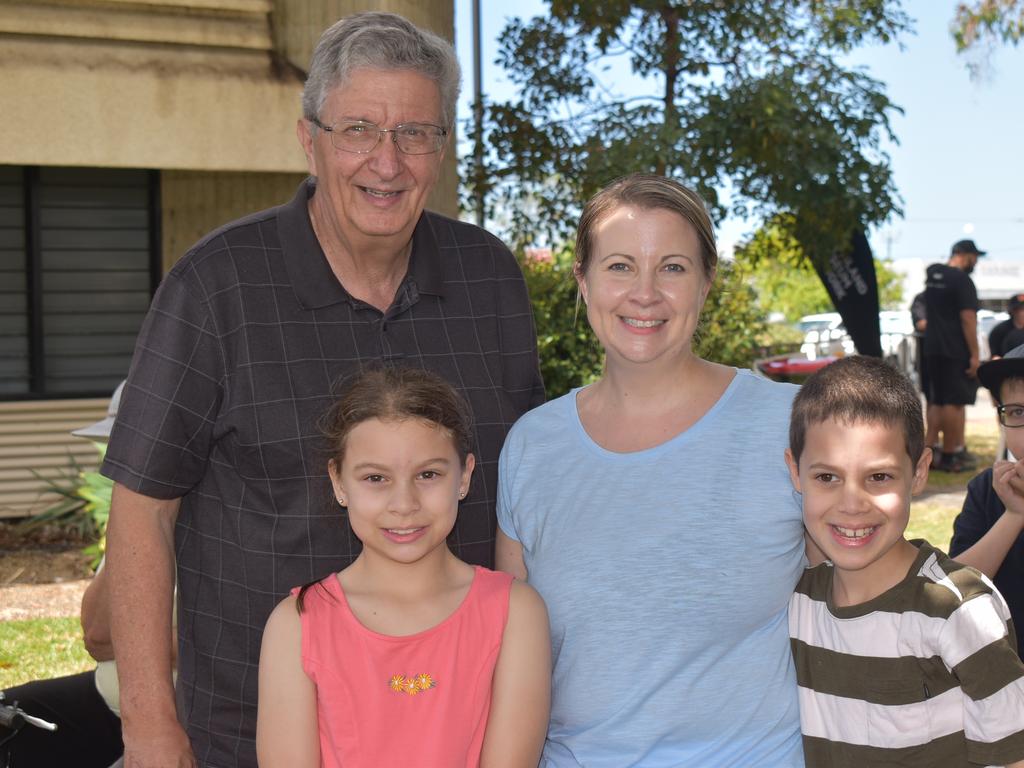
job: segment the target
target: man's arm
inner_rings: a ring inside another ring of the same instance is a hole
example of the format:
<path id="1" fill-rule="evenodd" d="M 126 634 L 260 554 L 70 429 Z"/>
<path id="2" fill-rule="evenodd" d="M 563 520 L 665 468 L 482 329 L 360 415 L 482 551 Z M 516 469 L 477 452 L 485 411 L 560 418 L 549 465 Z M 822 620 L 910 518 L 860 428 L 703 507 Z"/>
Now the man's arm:
<path id="1" fill-rule="evenodd" d="M 80 619 L 83 631 L 83 637 L 85 648 L 96 661 L 108 661 L 114 658 L 110 629 L 110 593 L 106 568 L 102 564 L 88 586 L 82 598 Z"/>
<path id="2" fill-rule="evenodd" d="M 107 576 L 109 580 L 111 633 L 118 669 L 123 737 L 125 746 L 125 765 L 134 768 L 188 768 L 196 764 L 188 739 L 177 718 L 172 679 L 172 650 L 171 617 L 175 571 L 173 536 L 180 499 L 161 500 L 145 496 L 115 482 L 107 538 Z"/>
<path id="3" fill-rule="evenodd" d="M 969 352 L 970 358 L 969 366 L 965 373 L 974 378 L 980 362 L 977 335 L 977 313 L 975 309 L 964 309 L 960 311 L 960 318 L 961 326 Z"/>

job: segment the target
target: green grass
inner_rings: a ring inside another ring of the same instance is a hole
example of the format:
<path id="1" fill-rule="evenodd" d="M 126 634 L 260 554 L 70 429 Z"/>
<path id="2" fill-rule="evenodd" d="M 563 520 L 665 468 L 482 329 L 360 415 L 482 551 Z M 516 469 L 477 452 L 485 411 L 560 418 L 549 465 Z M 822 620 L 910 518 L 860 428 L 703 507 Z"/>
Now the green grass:
<path id="1" fill-rule="evenodd" d="M 922 538 L 943 551 L 947 551 L 952 534 L 952 523 L 961 508 L 961 503 L 951 504 L 945 503 L 940 499 L 936 501 L 927 500 L 913 503 L 911 510 L 911 519 L 906 531 L 906 538 L 911 539 Z"/>
<path id="2" fill-rule="evenodd" d="M 79 617 L 66 617 L 0 622 L 0 690 L 32 680 L 58 677 L 85 671 L 96 665 L 84 648 Z"/>

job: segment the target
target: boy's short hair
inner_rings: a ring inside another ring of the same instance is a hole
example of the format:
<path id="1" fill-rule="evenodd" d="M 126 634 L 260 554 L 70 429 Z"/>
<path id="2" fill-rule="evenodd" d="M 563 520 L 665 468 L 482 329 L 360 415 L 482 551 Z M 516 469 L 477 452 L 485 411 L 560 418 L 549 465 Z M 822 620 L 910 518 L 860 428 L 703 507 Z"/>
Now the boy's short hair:
<path id="1" fill-rule="evenodd" d="M 798 464 L 805 444 L 807 430 L 812 425 L 832 420 L 848 423 L 883 423 L 903 430 L 906 451 L 915 466 L 924 451 L 924 423 L 920 399 L 909 379 L 893 366 L 879 359 L 856 355 L 842 358 L 819 370 L 805 382 L 794 400 L 791 414 L 789 440 L 794 461 Z"/>
<path id="2" fill-rule="evenodd" d="M 1002 404 L 1001 393 L 1001 386 L 1008 380 L 1024 381 L 1024 344 L 1011 350 L 1001 358 L 987 362 L 979 367 L 977 374 L 982 385 L 989 389 L 996 401 Z"/>

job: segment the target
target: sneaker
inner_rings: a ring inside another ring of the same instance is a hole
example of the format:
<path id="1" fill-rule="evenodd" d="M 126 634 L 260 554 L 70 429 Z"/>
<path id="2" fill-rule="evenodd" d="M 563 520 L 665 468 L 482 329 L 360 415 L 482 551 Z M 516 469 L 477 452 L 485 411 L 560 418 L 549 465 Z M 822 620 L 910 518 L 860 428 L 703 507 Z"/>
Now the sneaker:
<path id="1" fill-rule="evenodd" d="M 978 457 L 970 452 L 965 448 L 955 452 L 954 455 L 966 469 L 973 469 L 977 467 L 979 463 Z"/>
<path id="2" fill-rule="evenodd" d="M 972 469 L 964 463 L 960 452 L 942 453 L 940 461 L 937 470 L 952 473 L 960 473 Z"/>

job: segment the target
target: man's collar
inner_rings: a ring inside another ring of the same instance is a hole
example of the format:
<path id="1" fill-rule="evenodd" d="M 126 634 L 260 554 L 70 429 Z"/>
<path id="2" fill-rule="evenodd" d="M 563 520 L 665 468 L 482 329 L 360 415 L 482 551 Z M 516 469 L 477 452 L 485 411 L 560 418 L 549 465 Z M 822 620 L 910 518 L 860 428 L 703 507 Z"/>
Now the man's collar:
<path id="1" fill-rule="evenodd" d="M 314 309 L 328 306 L 352 298 L 335 276 L 312 227 L 308 211 L 308 201 L 315 191 L 315 179 L 311 177 L 304 181 L 291 201 L 279 209 L 278 217 L 280 242 L 287 271 L 296 296 L 304 309 Z M 420 293 L 444 296 L 443 263 L 429 213 L 424 210 L 414 230 L 412 248 L 407 276 L 415 282 Z"/>
<path id="2" fill-rule="evenodd" d="M 419 292 L 444 297 L 444 265 L 433 228 L 433 217 L 425 210 L 419 218 L 413 233 L 413 241 L 408 272 L 418 288 Z"/>

